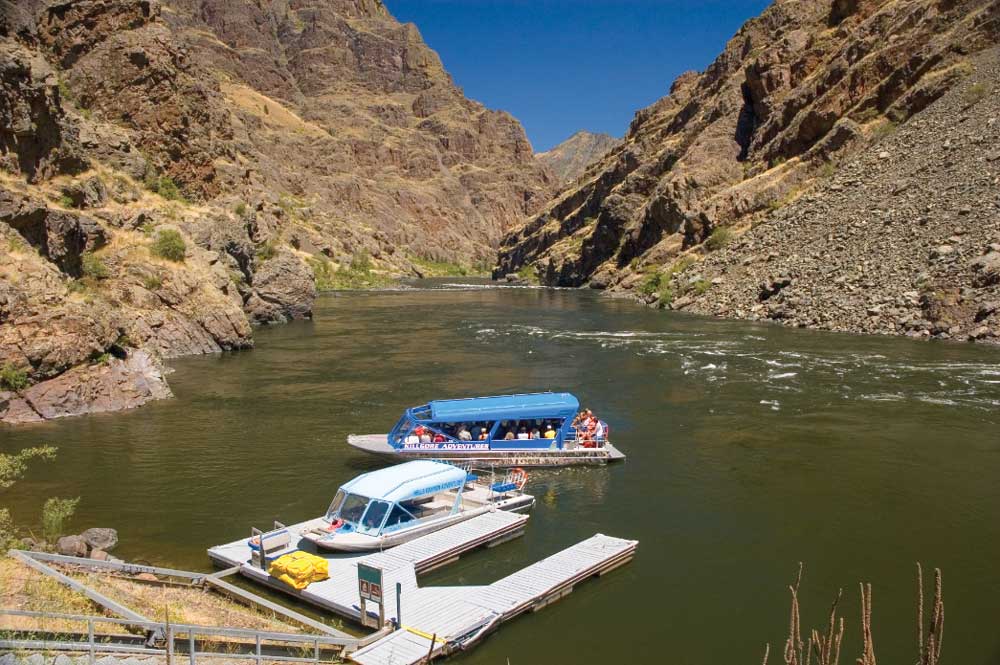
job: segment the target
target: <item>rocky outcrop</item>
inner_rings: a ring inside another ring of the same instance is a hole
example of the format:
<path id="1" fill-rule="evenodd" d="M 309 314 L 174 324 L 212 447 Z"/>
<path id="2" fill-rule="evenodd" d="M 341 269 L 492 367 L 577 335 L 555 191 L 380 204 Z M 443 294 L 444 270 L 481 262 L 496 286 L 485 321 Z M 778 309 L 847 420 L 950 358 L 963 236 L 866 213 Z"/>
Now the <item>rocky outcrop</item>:
<path id="1" fill-rule="evenodd" d="M 669 306 L 698 313 L 773 321 L 788 325 L 846 331 L 1000 343 L 1000 155 L 991 147 L 1000 144 L 1000 49 L 973 59 L 974 71 L 939 100 L 839 168 L 824 181 L 664 284 L 661 290 L 680 294 Z"/>
<path id="2" fill-rule="evenodd" d="M 599 133 L 593 133 L 581 130 L 548 151 L 536 153 L 536 158 L 552 171 L 560 185 L 568 185 L 583 175 L 590 165 L 604 157 L 608 152 L 620 144 L 620 140 L 607 134 Z"/>
<path id="3" fill-rule="evenodd" d="M 251 296 L 245 305 L 252 323 L 283 323 L 293 320 L 311 318 L 312 303 L 315 297 L 316 289 L 312 274 L 299 259 L 287 251 L 261 264 L 255 273 Z"/>
<path id="4" fill-rule="evenodd" d="M 898 125 L 904 125 L 973 72 L 976 54 L 994 46 L 1000 36 L 1000 2 L 965 1 L 942 3 L 933 0 L 877 1 L 831 4 L 829 0 L 777 0 L 757 18 L 746 23 L 706 71 L 681 75 L 673 84 L 669 95 L 637 113 L 622 144 L 552 201 L 544 211 L 504 238 L 494 276 L 529 270 L 547 284 L 655 292 L 658 274 L 668 273 L 684 254 L 700 254 L 714 233 L 713 247 L 723 243 L 727 232 L 737 232 L 784 206 Z M 782 253 L 780 238 L 771 251 Z"/>

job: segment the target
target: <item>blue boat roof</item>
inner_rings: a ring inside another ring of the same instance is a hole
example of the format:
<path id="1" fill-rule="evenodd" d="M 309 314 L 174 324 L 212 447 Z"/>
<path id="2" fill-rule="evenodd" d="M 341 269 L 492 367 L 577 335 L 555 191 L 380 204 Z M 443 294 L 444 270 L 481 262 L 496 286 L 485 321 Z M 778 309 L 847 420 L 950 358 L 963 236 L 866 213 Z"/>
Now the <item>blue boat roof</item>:
<path id="1" fill-rule="evenodd" d="M 448 422 L 487 420 L 503 420 L 569 417 L 576 414 L 579 409 L 579 403 L 576 397 L 569 393 L 547 393 L 521 394 L 449 400 L 436 400 L 429 403 L 433 421 Z"/>
<path id="2" fill-rule="evenodd" d="M 466 481 L 467 474 L 464 470 L 449 464 L 427 460 L 416 460 L 360 475 L 342 486 L 344 491 L 374 499 L 382 499 L 392 502 L 400 502 L 459 487 Z"/>

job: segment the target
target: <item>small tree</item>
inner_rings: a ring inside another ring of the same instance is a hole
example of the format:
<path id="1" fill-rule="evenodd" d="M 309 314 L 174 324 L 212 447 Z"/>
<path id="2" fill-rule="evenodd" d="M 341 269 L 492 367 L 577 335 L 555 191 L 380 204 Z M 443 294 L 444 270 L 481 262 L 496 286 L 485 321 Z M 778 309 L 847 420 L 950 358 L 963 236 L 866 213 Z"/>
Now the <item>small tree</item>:
<path id="1" fill-rule="evenodd" d="M 63 534 L 66 521 L 74 514 L 80 498 L 70 499 L 64 499 L 52 497 L 46 500 L 42 512 L 42 523 L 43 535 L 47 542 L 53 543 Z"/>
<path id="2" fill-rule="evenodd" d="M 5 364 L 0 369 L 0 389 L 15 391 L 23 390 L 28 384 L 28 376 L 26 372 L 17 368 L 10 364 Z M 2 482 L 2 473 L 0 473 L 0 487 L 3 487 Z"/>
<path id="3" fill-rule="evenodd" d="M 186 244 L 183 238 L 178 231 L 171 229 L 160 230 L 152 245 L 151 250 L 154 255 L 175 262 L 183 262 L 186 257 Z"/>

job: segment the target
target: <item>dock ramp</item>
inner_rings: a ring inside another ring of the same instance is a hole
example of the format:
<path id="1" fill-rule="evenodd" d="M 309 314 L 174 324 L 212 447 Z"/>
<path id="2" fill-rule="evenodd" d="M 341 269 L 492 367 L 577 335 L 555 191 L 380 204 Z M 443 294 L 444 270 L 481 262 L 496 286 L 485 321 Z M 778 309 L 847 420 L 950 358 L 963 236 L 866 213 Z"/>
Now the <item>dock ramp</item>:
<path id="1" fill-rule="evenodd" d="M 407 665 L 419 663 L 467 647 L 501 623 L 529 610 L 535 611 L 569 594 L 577 584 L 592 576 L 606 573 L 631 560 L 637 548 L 638 542 L 598 534 L 489 585 L 464 587 L 431 587 L 404 592 L 403 628 L 351 654 L 349 659 L 361 665 Z"/>

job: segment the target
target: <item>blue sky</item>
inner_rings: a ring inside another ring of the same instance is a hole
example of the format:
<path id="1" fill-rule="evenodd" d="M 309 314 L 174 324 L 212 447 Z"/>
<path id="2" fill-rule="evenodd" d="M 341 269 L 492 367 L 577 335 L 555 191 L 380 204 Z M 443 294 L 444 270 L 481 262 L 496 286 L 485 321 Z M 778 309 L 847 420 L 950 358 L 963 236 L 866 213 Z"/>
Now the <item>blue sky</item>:
<path id="1" fill-rule="evenodd" d="M 536 151 L 548 149 L 581 128 L 623 136 L 635 111 L 666 95 L 674 78 L 684 70 L 704 70 L 745 20 L 760 13 L 769 2 L 760 0 L 390 0 L 384 2 L 398 20 L 416 23 L 427 43 L 440 54 L 446 68 L 466 95 L 493 108 L 508 110 L 522 122 Z"/>

